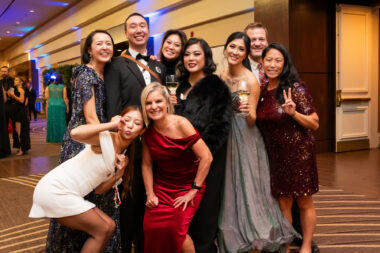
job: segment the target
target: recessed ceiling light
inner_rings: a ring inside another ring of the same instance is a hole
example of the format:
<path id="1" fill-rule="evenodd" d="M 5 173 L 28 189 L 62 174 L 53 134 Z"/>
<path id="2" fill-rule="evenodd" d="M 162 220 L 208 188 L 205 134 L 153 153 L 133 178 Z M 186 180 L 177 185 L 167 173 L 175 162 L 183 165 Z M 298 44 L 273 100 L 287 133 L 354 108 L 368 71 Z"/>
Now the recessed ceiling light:
<path id="1" fill-rule="evenodd" d="M 19 22 L 18 20 L 16 23 L 17 25 L 21 23 Z"/>
<path id="2" fill-rule="evenodd" d="M 29 12 L 34 13 L 35 11 L 34 10 L 30 10 Z"/>
<path id="3" fill-rule="evenodd" d="M 6 31 L 7 34 L 11 33 L 9 32 L 11 31 Z"/>

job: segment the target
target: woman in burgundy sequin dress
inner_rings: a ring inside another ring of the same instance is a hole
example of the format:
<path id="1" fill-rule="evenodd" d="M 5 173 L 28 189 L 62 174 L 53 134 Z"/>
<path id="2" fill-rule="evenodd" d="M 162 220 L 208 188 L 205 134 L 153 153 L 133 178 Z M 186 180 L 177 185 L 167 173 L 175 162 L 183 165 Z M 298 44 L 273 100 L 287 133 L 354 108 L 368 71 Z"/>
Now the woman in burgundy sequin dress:
<path id="1" fill-rule="evenodd" d="M 211 152 L 196 130 L 186 118 L 172 114 L 174 110 L 169 100 L 169 95 L 167 88 L 157 83 L 152 83 L 143 90 L 141 98 L 144 120 L 148 128 L 144 135 L 143 144 L 143 150 L 142 173 L 147 196 L 144 220 L 144 252 L 151 253 L 178 253 L 182 252 L 195 253 L 194 245 L 191 238 L 187 233 L 190 222 L 199 206 L 206 186 L 204 181 L 208 173 L 212 158 Z M 153 162 L 157 165 L 153 173 L 152 167 Z"/>
<path id="2" fill-rule="evenodd" d="M 277 43 L 271 43 L 263 52 L 263 63 L 264 71 L 268 79 L 268 84 L 262 88 L 257 114 L 257 124 L 262 132 L 269 159 L 271 179 L 271 186 L 272 194 L 278 199 L 281 209 L 290 222 L 292 222 L 291 208 L 294 197 L 300 209 L 302 230 L 303 230 L 303 242 L 300 253 L 311 253 L 311 242 L 316 223 L 316 215 L 311 196 L 318 191 L 318 176 L 316 164 L 315 143 L 311 130 L 317 130 L 319 126 L 319 118 L 312 103 L 312 99 L 308 90 L 299 79 L 297 72 L 293 65 L 291 58 L 285 47 Z"/>

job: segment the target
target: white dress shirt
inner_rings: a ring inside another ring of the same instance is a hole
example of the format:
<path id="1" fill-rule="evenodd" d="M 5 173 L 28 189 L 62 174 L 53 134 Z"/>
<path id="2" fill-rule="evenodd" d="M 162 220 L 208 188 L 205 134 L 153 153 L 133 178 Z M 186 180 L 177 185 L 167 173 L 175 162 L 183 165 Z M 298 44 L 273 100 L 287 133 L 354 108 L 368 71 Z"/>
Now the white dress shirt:
<path id="1" fill-rule="evenodd" d="M 147 85 L 151 83 L 151 77 L 150 72 L 141 67 L 141 66 L 137 65 L 140 70 L 141 71 L 144 78 L 145 84 Z M 137 58 L 135 57 L 140 53 L 132 49 L 128 49 L 128 50 L 130 54 L 133 58 Z M 148 62 L 143 59 L 139 59 L 138 61 L 139 61 L 146 66 L 148 65 Z M 147 51 L 141 54 L 145 56 L 147 55 Z"/>

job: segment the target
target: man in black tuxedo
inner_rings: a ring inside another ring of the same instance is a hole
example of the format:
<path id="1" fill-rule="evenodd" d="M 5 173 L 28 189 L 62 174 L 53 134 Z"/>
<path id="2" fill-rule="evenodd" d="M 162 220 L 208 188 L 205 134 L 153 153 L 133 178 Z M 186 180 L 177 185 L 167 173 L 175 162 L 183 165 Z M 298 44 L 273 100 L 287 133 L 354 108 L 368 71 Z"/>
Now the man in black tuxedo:
<path id="1" fill-rule="evenodd" d="M 147 22 L 141 14 L 137 13 L 133 13 L 126 18 L 124 25 L 126 37 L 129 43 L 129 48 L 125 54 L 131 56 L 154 72 L 159 78 L 159 80 L 147 70 L 140 66 L 133 60 L 120 56 L 112 59 L 111 63 L 106 67 L 105 72 L 106 105 L 107 115 L 109 120 L 114 116 L 120 114 L 125 107 L 131 105 L 140 105 L 140 95 L 145 86 L 154 81 L 164 81 L 164 77 L 165 70 L 163 65 L 157 61 L 151 60 L 147 54 L 147 44 L 149 36 L 149 27 Z M 143 221 L 146 197 L 141 171 L 141 141 L 136 141 L 136 148 L 134 166 L 134 176 L 132 186 L 132 195 L 123 200 L 120 211 L 121 235 L 123 252 L 131 252 L 131 246 L 133 241 L 136 253 L 143 252 Z"/>
<path id="2" fill-rule="evenodd" d="M 8 97 L 7 92 L 10 89 L 15 89 L 14 84 L 14 78 L 9 75 L 9 67 L 5 66 L 2 66 L 0 70 L 1 71 L 0 90 L 2 86 L 3 87 L 5 91 L 8 98 L 6 103 L 4 104 L 4 108 L 7 127 L 8 127 L 9 121 L 11 118 L 12 122 L 12 126 L 13 132 L 12 136 L 13 140 L 13 146 L 18 146 L 19 144 L 19 140 L 17 134 L 15 130 L 15 125 L 13 109 L 13 105 L 15 102 L 15 100 Z"/>
<path id="3" fill-rule="evenodd" d="M 33 113 L 34 119 L 36 122 L 37 118 L 37 113 L 35 104 L 36 102 L 36 91 L 32 86 L 32 81 L 30 78 L 27 83 L 28 94 L 27 99 L 28 97 L 28 108 L 29 120 L 32 120 L 32 111 Z"/>

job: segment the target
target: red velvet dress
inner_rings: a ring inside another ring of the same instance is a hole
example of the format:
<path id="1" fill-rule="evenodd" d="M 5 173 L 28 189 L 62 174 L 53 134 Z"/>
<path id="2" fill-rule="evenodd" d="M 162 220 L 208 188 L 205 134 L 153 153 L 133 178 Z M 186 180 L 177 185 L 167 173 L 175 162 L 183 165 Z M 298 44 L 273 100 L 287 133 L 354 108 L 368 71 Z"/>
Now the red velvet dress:
<path id="1" fill-rule="evenodd" d="M 290 116 L 283 111 L 281 106 L 277 101 L 275 97 L 276 88 L 269 91 L 266 86 L 261 88 L 261 94 L 257 112 L 257 118 L 256 122 L 262 133 L 267 151 L 270 165 L 271 187 L 272 194 L 276 197 L 295 197 L 310 196 L 319 190 L 315 148 L 315 141 L 311 130 L 304 127 L 299 124 Z M 301 83 L 294 83 L 292 94 L 292 98 L 296 106 L 296 111 L 305 115 L 309 115 L 315 112 L 311 96 L 307 88 Z"/>
<path id="2" fill-rule="evenodd" d="M 158 207 L 154 208 L 146 208 L 144 219 L 144 251 L 148 253 L 180 253 L 186 236 L 190 222 L 199 206 L 205 189 L 205 183 L 202 188 L 193 199 L 194 205 L 189 204 L 185 211 L 182 211 L 183 205 L 177 208 L 173 208 L 174 201 L 177 197 L 185 195 L 191 188 L 191 183 L 194 182 L 198 167 L 195 155 L 191 148 L 201 137 L 198 132 L 196 134 L 183 138 L 177 139 L 173 139 L 159 133 L 151 126 L 144 135 L 144 139 L 148 147 L 153 161 L 158 165 L 154 175 L 153 190 L 159 201 Z"/>

